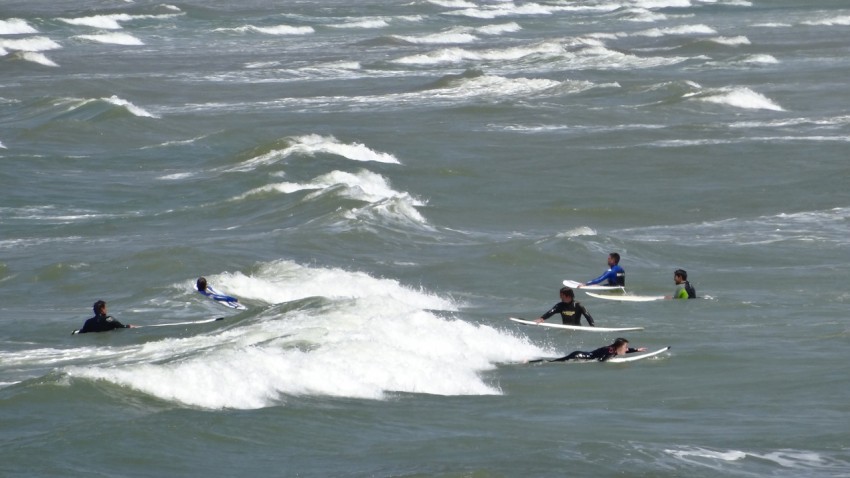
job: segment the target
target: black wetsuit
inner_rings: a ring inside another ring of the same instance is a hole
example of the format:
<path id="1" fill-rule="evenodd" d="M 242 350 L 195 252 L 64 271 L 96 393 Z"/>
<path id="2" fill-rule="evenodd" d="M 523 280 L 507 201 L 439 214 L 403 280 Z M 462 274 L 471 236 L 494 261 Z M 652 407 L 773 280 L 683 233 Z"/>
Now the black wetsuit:
<path id="1" fill-rule="evenodd" d="M 550 362 L 573 360 L 592 360 L 605 361 L 616 355 L 614 346 L 604 346 L 606 347 L 601 347 L 591 352 L 575 351 L 564 357 L 558 359 L 550 360 Z M 626 353 L 631 353 L 638 352 L 638 349 L 629 347 Z"/>
<path id="2" fill-rule="evenodd" d="M 118 328 L 129 328 L 129 325 L 124 325 L 112 317 L 100 314 L 87 320 L 82 328 L 77 333 L 99 332 L 108 331 Z"/>
<path id="3" fill-rule="evenodd" d="M 568 302 L 570 303 L 561 302 L 552 307 L 551 309 L 541 316 L 543 319 L 547 319 L 558 312 L 561 316 L 564 325 L 580 325 L 580 321 L 582 314 L 585 318 L 590 326 L 595 326 L 593 319 L 582 305 L 574 301 Z"/>

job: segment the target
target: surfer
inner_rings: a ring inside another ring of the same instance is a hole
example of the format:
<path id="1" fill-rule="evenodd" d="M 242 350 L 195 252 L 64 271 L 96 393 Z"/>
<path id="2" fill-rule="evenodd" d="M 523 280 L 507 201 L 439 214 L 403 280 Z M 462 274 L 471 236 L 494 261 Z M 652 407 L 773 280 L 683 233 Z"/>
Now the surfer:
<path id="1" fill-rule="evenodd" d="M 587 282 L 583 285 L 595 285 L 607 280 L 605 285 L 612 286 L 617 286 L 624 287 L 625 283 L 625 270 L 619 265 L 620 259 L 620 254 L 613 252 L 609 254 L 607 261 L 609 269 L 597 278 Z"/>
<path id="2" fill-rule="evenodd" d="M 136 328 L 136 326 L 129 324 L 125 325 L 107 314 L 107 309 L 106 302 L 102 300 L 97 300 L 93 306 L 93 311 L 95 316 L 87 320 L 82 328 L 74 332 L 75 333 L 101 332 L 108 331 L 119 328 Z"/>
<path id="3" fill-rule="evenodd" d="M 568 287 L 562 287 L 560 290 L 560 296 L 561 302 L 556 304 L 539 318 L 534 322 L 541 323 L 558 312 L 561 316 L 564 325 L 580 325 L 582 314 L 585 318 L 590 326 L 595 326 L 593 319 L 584 307 L 574 300 L 574 291 Z"/>
<path id="4" fill-rule="evenodd" d="M 217 301 L 234 302 L 238 302 L 237 298 L 217 293 L 217 291 L 212 290 L 212 288 L 208 287 L 207 281 L 204 277 L 200 277 L 197 279 L 196 286 L 197 290 L 202 294 L 211 298 Z"/>
<path id="5" fill-rule="evenodd" d="M 676 290 L 672 296 L 665 296 L 665 299 L 685 299 L 696 298 L 696 293 L 694 288 L 687 279 L 687 272 L 682 269 L 677 269 L 674 273 L 674 281 L 676 285 Z"/>
<path id="6" fill-rule="evenodd" d="M 643 352 L 647 350 L 645 347 L 637 348 L 633 348 L 629 347 L 629 341 L 624 338 L 618 338 L 610 345 L 598 348 L 591 352 L 579 351 L 575 351 L 564 357 L 548 361 L 555 362 L 573 360 L 597 360 L 602 362 L 618 355 L 623 355 L 628 353 Z"/>

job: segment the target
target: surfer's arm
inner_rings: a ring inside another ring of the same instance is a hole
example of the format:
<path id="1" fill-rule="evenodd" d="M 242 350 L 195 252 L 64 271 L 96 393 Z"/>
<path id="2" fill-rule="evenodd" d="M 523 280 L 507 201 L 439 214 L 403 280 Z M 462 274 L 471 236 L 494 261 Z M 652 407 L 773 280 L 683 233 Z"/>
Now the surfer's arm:
<path id="1" fill-rule="evenodd" d="M 583 315 L 586 319 L 589 325 L 592 326 L 596 326 L 592 317 L 583 306 L 579 306 L 579 313 Z"/>
<path id="2" fill-rule="evenodd" d="M 585 283 L 585 285 L 595 285 L 600 283 L 610 278 L 615 275 L 611 269 L 609 269 L 601 275 L 595 279 L 592 280 Z"/>
<path id="3" fill-rule="evenodd" d="M 539 323 L 544 321 L 553 315 L 559 312 L 560 310 L 560 303 L 554 306 L 545 313 L 539 318 L 534 321 L 538 323 Z"/>

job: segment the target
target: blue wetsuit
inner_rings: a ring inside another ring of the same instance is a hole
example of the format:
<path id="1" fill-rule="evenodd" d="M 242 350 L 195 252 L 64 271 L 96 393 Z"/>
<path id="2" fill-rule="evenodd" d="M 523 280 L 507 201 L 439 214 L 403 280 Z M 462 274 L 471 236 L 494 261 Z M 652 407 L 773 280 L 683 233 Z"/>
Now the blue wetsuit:
<path id="1" fill-rule="evenodd" d="M 587 282 L 585 285 L 595 285 L 607 280 L 606 286 L 625 286 L 625 272 L 623 268 L 617 264 L 608 269 L 607 271 L 597 278 Z"/>

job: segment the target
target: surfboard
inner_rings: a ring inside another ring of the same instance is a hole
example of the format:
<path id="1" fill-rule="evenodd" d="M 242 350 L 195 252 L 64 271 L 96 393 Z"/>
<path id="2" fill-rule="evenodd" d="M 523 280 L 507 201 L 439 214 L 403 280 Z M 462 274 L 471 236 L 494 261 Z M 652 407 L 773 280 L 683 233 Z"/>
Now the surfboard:
<path id="1" fill-rule="evenodd" d="M 591 292 L 586 292 L 589 296 L 602 299 L 618 301 L 635 302 L 644 302 L 662 300 L 664 299 L 664 296 L 652 296 L 630 295 L 602 294 L 595 293 Z"/>
<path id="2" fill-rule="evenodd" d="M 219 318 L 206 319 L 202 320 L 181 322 L 169 323 L 158 324 L 140 325 L 134 325 L 133 328 L 159 327 L 168 326 L 177 326 L 190 325 L 201 324 L 224 320 L 224 317 L 217 317 Z M 75 329 L 77 330 L 72 331 L 72 335 L 79 334 L 80 329 Z"/>
<path id="3" fill-rule="evenodd" d="M 580 331 L 599 332 L 615 332 L 636 331 L 643 330 L 643 327 L 628 327 L 618 328 L 606 327 L 584 326 L 567 325 L 563 324 L 549 323 L 544 322 L 538 323 L 531 321 L 518 318 L 509 318 L 509 320 L 522 324 L 560 329 Z"/>
<path id="4" fill-rule="evenodd" d="M 226 295 L 218 291 L 211 286 L 207 286 L 207 293 L 198 292 L 202 294 L 220 304 L 227 307 L 240 310 L 245 310 L 248 308 L 241 304 L 240 304 L 236 298 Z"/>
<path id="5" fill-rule="evenodd" d="M 668 346 L 657 350 L 649 352 L 639 353 L 638 352 L 624 355 L 625 356 L 616 356 L 611 358 L 606 361 L 606 363 L 619 363 L 630 362 L 644 359 L 656 356 L 660 354 L 669 350 L 671 348 Z"/>
<path id="6" fill-rule="evenodd" d="M 585 291 L 617 291 L 624 292 L 625 288 L 621 286 L 594 285 L 584 285 L 580 282 L 569 280 L 564 280 L 563 285 L 571 288 L 578 289 Z"/>

